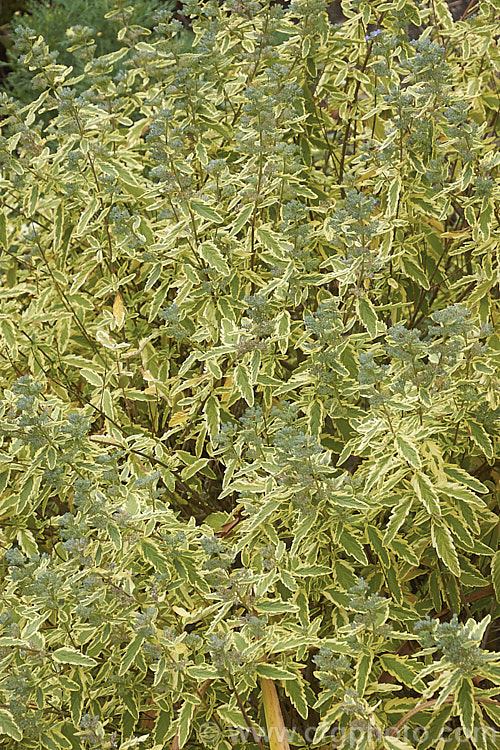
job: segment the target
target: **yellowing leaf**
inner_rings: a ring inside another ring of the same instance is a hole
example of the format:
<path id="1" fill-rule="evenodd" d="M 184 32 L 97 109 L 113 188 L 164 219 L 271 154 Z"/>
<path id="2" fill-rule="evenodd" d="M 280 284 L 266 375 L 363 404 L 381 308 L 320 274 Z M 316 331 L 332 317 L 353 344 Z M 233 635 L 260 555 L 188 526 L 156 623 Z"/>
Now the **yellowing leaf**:
<path id="1" fill-rule="evenodd" d="M 286 728 L 284 724 L 281 708 L 276 688 L 273 681 L 266 678 L 261 678 L 261 684 L 262 696 L 270 750 L 289 750 L 289 745 Z"/>
<path id="2" fill-rule="evenodd" d="M 189 412 L 183 411 L 179 411 L 173 415 L 169 421 L 169 427 L 172 427 L 181 424 L 185 423 L 188 419 L 189 415 Z"/>

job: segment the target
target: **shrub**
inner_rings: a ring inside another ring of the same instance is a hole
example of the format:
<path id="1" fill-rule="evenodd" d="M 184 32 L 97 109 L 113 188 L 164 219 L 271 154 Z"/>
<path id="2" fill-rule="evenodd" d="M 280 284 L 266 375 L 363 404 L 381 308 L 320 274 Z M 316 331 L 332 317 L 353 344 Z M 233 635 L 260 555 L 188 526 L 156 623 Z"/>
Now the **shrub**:
<path id="1" fill-rule="evenodd" d="M 341 747 L 398 749 L 457 747 L 461 736 L 445 734 L 461 727 L 471 748 L 495 747 L 500 663 L 491 638 L 500 595 L 496 445 L 498 441 L 498 256 L 497 46 L 494 4 L 487 2 L 454 24 L 444 1 L 343 2 L 346 23 L 330 27 L 321 0 L 293 0 L 289 8 L 244 0 L 184 4 L 193 26 L 194 46 L 186 53 L 181 22 L 159 10 L 151 31 L 125 26 L 119 34 L 124 46 L 102 57 L 90 56 L 82 77 L 53 59 L 46 42 L 26 31 L 24 58 L 40 94 L 28 105 L 2 95 L 0 239 L 2 378 L 0 505 L 2 555 L 0 730 L 6 748 L 263 747 L 258 728 L 266 726 L 273 750 L 288 747 L 280 732 L 286 723 L 292 745 L 342 736 Z M 408 23 L 427 30 L 410 42 Z"/>
<path id="2" fill-rule="evenodd" d="M 53 0 L 48 3 L 37 0 L 27 0 L 22 14 L 16 13 L 10 21 L 10 37 L 7 48 L 10 72 L 7 79 L 9 87 L 17 98 L 27 102 L 37 97 L 31 82 L 33 75 L 18 57 L 24 53 L 26 33 L 41 36 L 50 48 L 54 61 L 65 66 L 72 66 L 75 73 L 83 73 L 85 63 L 93 57 L 108 54 L 120 48 L 122 43 L 117 36 L 118 28 L 125 26 L 145 26 L 151 29 L 154 10 L 160 5 L 166 8 L 173 7 L 173 3 L 166 2 L 160 3 L 150 0 L 135 0 L 133 7 L 123 0 L 109 3 L 109 0 L 93 0 L 89 3 L 84 0 Z M 106 14 L 112 10 L 120 10 L 111 18 L 107 18 Z M 85 82 L 80 85 L 75 84 L 77 90 L 85 90 Z"/>

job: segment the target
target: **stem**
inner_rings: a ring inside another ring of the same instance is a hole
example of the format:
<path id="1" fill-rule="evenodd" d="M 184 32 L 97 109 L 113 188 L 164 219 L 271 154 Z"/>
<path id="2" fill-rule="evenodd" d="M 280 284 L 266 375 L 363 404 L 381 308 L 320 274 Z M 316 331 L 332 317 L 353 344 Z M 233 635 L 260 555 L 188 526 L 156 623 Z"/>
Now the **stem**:
<path id="1" fill-rule="evenodd" d="M 421 711 L 435 706 L 439 699 L 432 699 L 416 706 L 404 715 L 390 730 L 388 736 L 396 736 L 397 733 L 406 722 L 413 716 Z M 477 703 L 485 703 L 500 706 L 500 702 L 493 699 L 482 697 L 474 697 L 474 701 Z M 453 703 L 455 700 L 455 696 L 448 696 L 443 702 L 443 704 Z"/>
<path id="2" fill-rule="evenodd" d="M 259 736 L 255 727 L 247 713 L 236 688 L 232 675 L 229 672 L 229 679 L 230 683 L 235 695 L 238 705 L 246 723 L 252 733 L 254 740 L 258 745 L 261 750 L 265 750 L 264 746 L 260 737 Z"/>

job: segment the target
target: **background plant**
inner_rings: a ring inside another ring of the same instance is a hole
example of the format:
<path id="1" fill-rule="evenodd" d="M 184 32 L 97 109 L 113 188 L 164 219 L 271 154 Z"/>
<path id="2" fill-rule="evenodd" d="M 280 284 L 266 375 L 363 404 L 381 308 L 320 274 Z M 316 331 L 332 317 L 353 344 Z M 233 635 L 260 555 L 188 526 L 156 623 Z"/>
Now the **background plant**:
<path id="1" fill-rule="evenodd" d="M 486 2 L 455 24 L 444 2 L 342 3 L 347 22 L 332 27 L 319 0 L 299 0 L 288 8 L 256 2 L 185 3 L 195 39 L 187 52 L 182 23 L 163 10 L 141 28 L 122 24 L 118 49 L 101 57 L 81 38 L 72 52 L 88 56 L 82 74 L 55 61 L 46 42 L 25 30 L 23 56 L 38 94 L 29 104 L 2 95 L 1 331 L 0 505 L 2 559 L 0 725 L 5 748 L 205 747 L 202 727 L 207 720 L 220 729 L 214 747 L 258 746 L 255 727 L 284 720 L 298 746 L 308 726 L 318 727 L 312 744 L 323 747 L 331 727 L 344 732 L 344 746 L 363 748 L 441 747 L 444 725 L 471 730 L 470 748 L 494 748 L 498 713 L 499 660 L 494 648 L 500 591 L 498 529 L 498 163 L 497 23 L 494 4 Z M 427 729 L 424 739 L 394 737 L 397 726 Z M 427 29 L 411 42 L 408 23 Z M 111 7 L 107 17 L 120 20 L 124 9 Z M 235 728 L 249 732 L 247 740 L 237 740 Z"/>

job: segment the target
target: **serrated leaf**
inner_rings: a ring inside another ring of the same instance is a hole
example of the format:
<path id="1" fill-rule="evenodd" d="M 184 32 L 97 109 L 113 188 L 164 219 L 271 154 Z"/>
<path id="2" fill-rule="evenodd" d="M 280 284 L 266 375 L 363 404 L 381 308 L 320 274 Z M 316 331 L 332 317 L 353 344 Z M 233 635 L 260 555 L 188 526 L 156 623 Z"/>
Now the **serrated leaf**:
<path id="1" fill-rule="evenodd" d="M 93 196 L 90 200 L 88 206 L 82 214 L 75 230 L 75 235 L 79 236 L 84 234 L 88 224 L 93 215 L 98 207 L 98 200 L 96 196 Z"/>
<path id="2" fill-rule="evenodd" d="M 62 647 L 52 652 L 52 657 L 56 662 L 69 664 L 77 666 L 88 667 L 95 666 L 97 663 L 95 659 L 82 653 L 76 649 L 69 647 Z"/>
<path id="3" fill-rule="evenodd" d="M 441 514 L 441 510 L 437 493 L 431 481 L 427 475 L 421 472 L 417 472 L 412 478 L 411 482 L 417 496 L 429 513 L 439 516 Z"/>
<path id="4" fill-rule="evenodd" d="M 278 236 L 266 227 L 262 226 L 257 228 L 255 233 L 258 240 L 262 245 L 272 253 L 280 258 L 282 255 L 282 251 L 279 244 Z"/>
<path id="5" fill-rule="evenodd" d="M 250 376 L 245 366 L 241 364 L 238 364 L 234 372 L 233 378 L 233 382 L 242 397 L 251 408 L 254 403 L 254 392 L 250 382 Z"/>
<path id="6" fill-rule="evenodd" d="M 186 700 L 183 705 L 179 713 L 178 727 L 178 745 L 181 749 L 186 743 L 189 738 L 191 731 L 192 720 L 196 707 L 196 703 L 191 700 Z"/>
<path id="7" fill-rule="evenodd" d="M 91 370 L 86 368 L 82 368 L 79 373 L 92 385 L 96 387 L 103 387 L 104 383 L 102 378 L 95 370 Z"/>
<path id="8" fill-rule="evenodd" d="M 430 286 L 429 282 L 423 270 L 415 263 L 409 258 L 402 258 L 402 263 L 405 271 L 407 275 L 425 289 L 428 290 Z"/>
<path id="9" fill-rule="evenodd" d="M 460 567 L 456 551 L 451 534 L 448 528 L 439 521 L 431 519 L 431 536 L 434 547 L 438 555 L 452 573 L 456 576 L 460 576 Z"/>
<path id="10" fill-rule="evenodd" d="M 203 681 L 208 679 L 213 680 L 219 677 L 218 671 L 216 667 L 209 665 L 200 665 L 188 667 L 187 672 L 189 676 L 201 681 Z"/>
<path id="11" fill-rule="evenodd" d="M 461 484 L 468 486 L 472 490 L 480 494 L 484 494 L 488 492 L 488 488 L 484 484 L 474 477 L 469 474 L 459 466 L 445 465 L 444 470 L 447 476 Z"/>
<path id="12" fill-rule="evenodd" d="M 459 714 L 461 718 L 463 727 L 472 734 L 474 726 L 474 715 L 475 711 L 474 698 L 474 687 L 472 681 L 465 677 L 462 679 L 462 683 L 456 697 L 456 703 Z"/>
<path id="13" fill-rule="evenodd" d="M 417 469 L 421 468 L 421 459 L 416 445 L 409 439 L 405 436 L 399 435 L 396 438 L 396 447 L 399 455 L 407 461 L 412 467 Z"/>
<path id="14" fill-rule="evenodd" d="M 182 471 L 181 476 L 184 481 L 189 479 L 208 465 L 210 459 L 201 458 L 196 460 L 190 465 L 185 467 Z"/>
<path id="15" fill-rule="evenodd" d="M 361 297 L 356 300 L 357 311 L 359 318 L 366 328 L 371 337 L 374 338 L 377 336 L 377 328 L 378 318 L 372 303 L 365 297 Z"/>
<path id="16" fill-rule="evenodd" d="M 155 543 L 148 539 L 142 539 L 139 545 L 139 549 L 143 557 L 147 562 L 151 563 L 158 572 L 164 573 L 168 572 L 169 567 L 167 558 L 163 555 Z"/>
<path id="17" fill-rule="evenodd" d="M 294 680 L 286 680 L 284 683 L 284 690 L 290 701 L 302 718 L 307 719 L 309 708 L 302 679 L 300 677 L 296 676 Z"/>
<path id="18" fill-rule="evenodd" d="M 236 219 L 229 232 L 229 236 L 235 236 L 243 227 L 248 221 L 254 210 L 254 204 L 250 204 L 244 207 Z"/>
<path id="19" fill-rule="evenodd" d="M 256 671 L 259 676 L 274 680 L 292 680 L 296 679 L 297 675 L 296 674 L 276 665 L 268 664 L 257 664 Z"/>
<path id="20" fill-rule="evenodd" d="M 120 665 L 119 672 L 118 671 L 119 676 L 123 676 L 128 670 L 134 662 L 137 655 L 140 651 L 144 638 L 144 634 L 137 634 L 135 638 L 130 642 L 126 649 Z"/>
<path id="21" fill-rule="evenodd" d="M 492 580 L 495 592 L 496 599 L 500 604 L 500 550 L 495 552 L 495 554 L 492 559 L 491 566 L 491 570 Z"/>
<path id="22" fill-rule="evenodd" d="M 22 740 L 23 736 L 21 729 L 19 728 L 12 715 L 7 709 L 0 708 L 0 733 L 8 736 L 19 742 Z"/>
<path id="23" fill-rule="evenodd" d="M 395 215 L 397 211 L 398 207 L 402 183 L 399 175 L 396 175 L 391 182 L 388 189 L 387 196 L 387 215 L 391 217 Z"/>
<path id="24" fill-rule="evenodd" d="M 8 248 L 7 227 L 7 221 L 6 216 L 4 211 L 0 211 L 0 244 L 6 249 Z"/>
<path id="25" fill-rule="evenodd" d="M 297 568 L 292 571 L 294 576 L 303 577 L 313 577 L 327 575 L 331 575 L 332 571 L 329 566 L 314 564 L 316 565 L 311 565 L 301 566 Z"/>
<path id="26" fill-rule="evenodd" d="M 278 317 L 276 323 L 276 333 L 278 340 L 278 346 L 282 354 L 285 354 L 288 348 L 288 342 L 290 334 L 291 319 L 288 310 L 284 310 Z"/>
<path id="27" fill-rule="evenodd" d="M 214 396 L 210 395 L 205 403 L 203 411 L 209 434 L 213 444 L 220 431 L 220 408 L 218 399 Z"/>
<path id="28" fill-rule="evenodd" d="M 214 209 L 205 203 L 201 201 L 191 200 L 190 204 L 193 211 L 195 213 L 202 218 L 211 221 L 215 223 L 222 223 L 223 219 L 221 215 Z"/>
<path id="29" fill-rule="evenodd" d="M 394 508 L 388 522 L 383 540 L 384 545 L 388 545 L 396 535 L 399 529 L 404 522 L 414 500 L 410 497 L 404 499 L 396 506 Z"/>
<path id="30" fill-rule="evenodd" d="M 472 420 L 468 420 L 467 424 L 471 437 L 474 442 L 483 452 L 486 458 L 491 459 L 494 457 L 494 449 L 490 437 L 483 426 L 483 425 Z"/>
<path id="31" fill-rule="evenodd" d="M 403 740 L 397 737 L 390 736 L 386 734 L 383 737 L 383 747 L 389 750 L 414 750 L 414 746 Z"/>
<path id="32" fill-rule="evenodd" d="M 380 657 L 380 663 L 384 670 L 399 680 L 401 684 L 410 687 L 413 685 L 416 676 L 415 671 L 410 668 L 407 663 L 407 660 L 402 657 L 385 654 Z"/>
<path id="33" fill-rule="evenodd" d="M 368 654 L 363 654 L 358 660 L 356 666 L 356 675 L 355 679 L 356 691 L 359 696 L 363 696 L 368 682 L 373 662 L 373 653 Z"/>
<path id="34" fill-rule="evenodd" d="M 462 500 L 472 506 L 482 508 L 486 507 L 486 503 L 469 489 L 454 485 L 448 484 L 444 487 L 438 490 L 449 497 Z"/>
<path id="35" fill-rule="evenodd" d="M 345 551 L 363 565 L 368 565 L 368 561 L 365 554 L 362 544 L 353 536 L 346 531 L 344 531 L 340 537 L 340 542 L 344 548 Z"/>
<path id="36" fill-rule="evenodd" d="M 61 244 L 61 240 L 62 236 L 64 221 L 64 204 L 60 203 L 57 208 L 56 213 L 54 225 L 54 251 L 57 253 Z"/>
<path id="37" fill-rule="evenodd" d="M 226 276 L 229 275 L 230 271 L 227 263 L 221 252 L 214 243 L 208 241 L 201 244 L 198 249 L 200 255 L 209 265 L 220 273 Z"/>
<path id="38" fill-rule="evenodd" d="M 392 550 L 396 555 L 396 556 L 417 567 L 420 563 L 419 557 L 415 553 L 410 546 L 410 545 L 401 539 L 395 539 L 390 542 L 390 546 Z"/>

